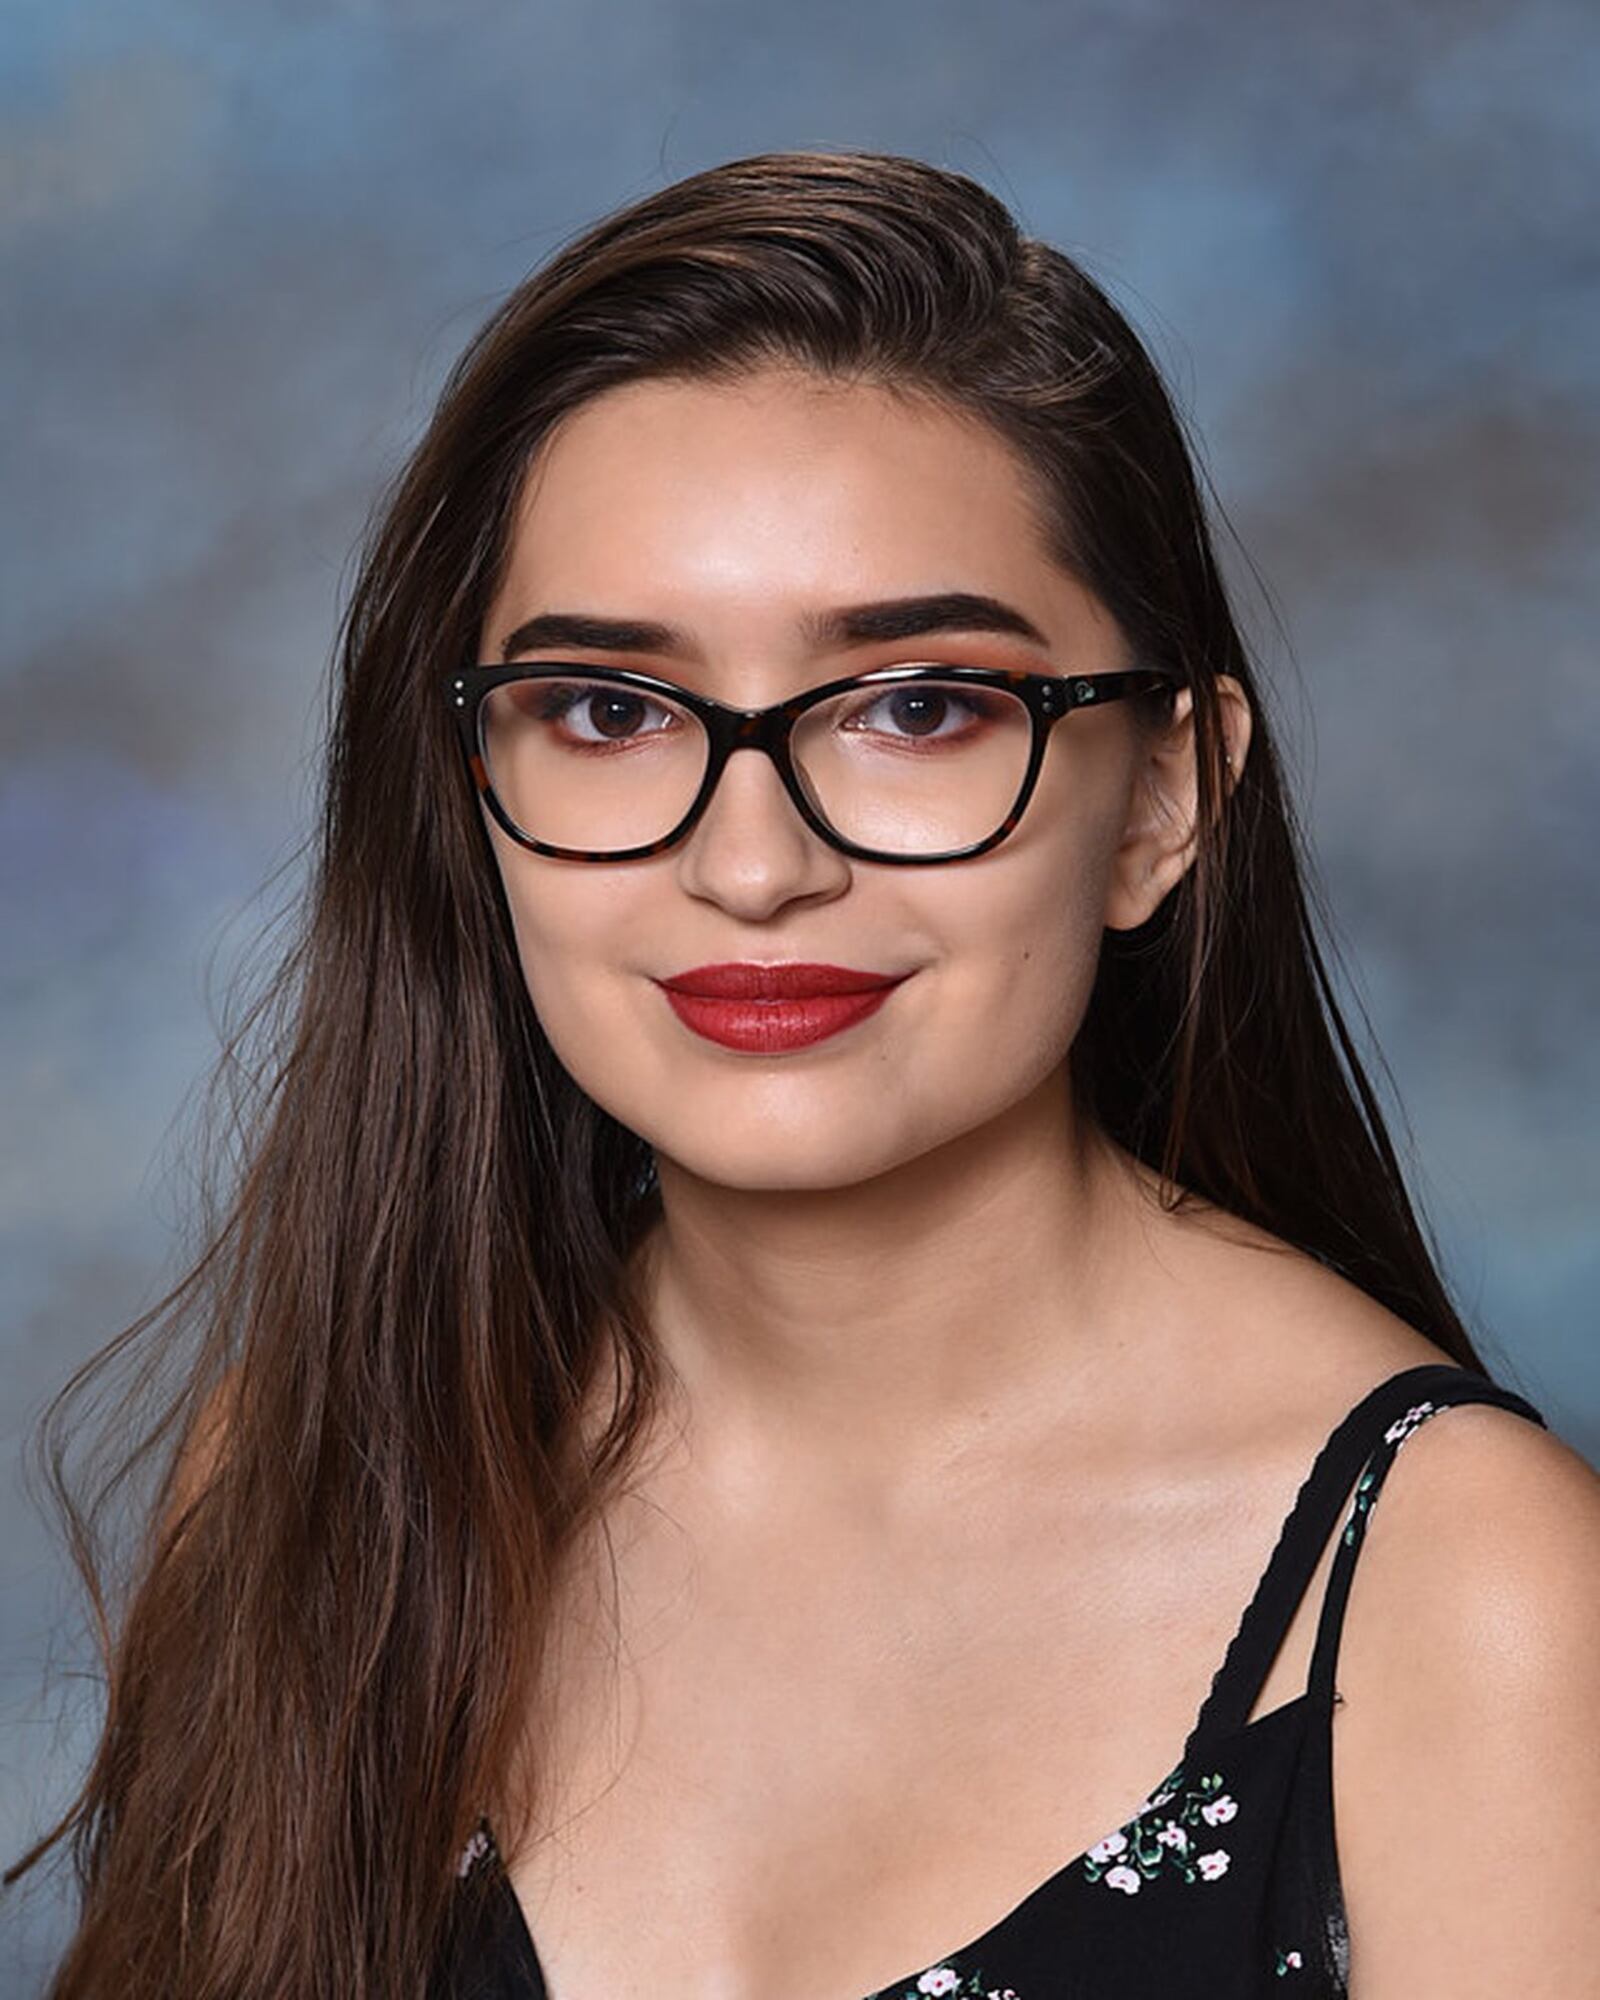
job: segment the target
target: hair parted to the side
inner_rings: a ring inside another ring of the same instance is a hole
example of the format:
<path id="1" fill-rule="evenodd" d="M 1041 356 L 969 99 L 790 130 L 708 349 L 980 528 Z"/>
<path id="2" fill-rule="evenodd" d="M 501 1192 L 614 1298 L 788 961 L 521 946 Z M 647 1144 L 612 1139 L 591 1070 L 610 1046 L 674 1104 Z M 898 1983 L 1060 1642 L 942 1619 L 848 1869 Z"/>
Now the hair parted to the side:
<path id="1" fill-rule="evenodd" d="M 775 361 L 927 397 L 989 424 L 1018 454 L 1055 555 L 1106 604 L 1141 659 L 1178 668 L 1193 691 L 1201 808 L 1197 860 L 1139 932 L 1109 933 L 1070 1071 L 1081 1108 L 1167 1180 L 1254 1222 L 1334 1267 L 1465 1364 L 1488 1373 L 1445 1291 L 1312 934 L 1306 864 L 1258 689 L 1231 613 L 1182 426 L 1138 337 L 1096 284 L 969 177 L 898 155 L 803 151 L 735 160 L 671 185 L 584 231 L 512 292 L 460 355 L 426 432 L 375 511 L 338 637 L 321 821 L 295 937 L 227 1043 L 217 1076 L 248 1077 L 227 1184 L 208 1177 L 202 1249 L 179 1284 L 70 1378 L 45 1413 L 43 1455 L 102 1634 L 107 1712 L 85 1783 L 63 1818 L 6 1873 L 12 1883 L 69 1833 L 81 1914 L 48 2000 L 422 2000 L 478 1814 L 511 1825 L 537 1791 L 514 1757 L 557 1564 L 629 1470 L 662 1383 L 628 1255 L 659 1202 L 650 1149 L 577 1089 L 532 1012 L 489 842 L 439 688 L 444 670 L 474 657 L 525 474 L 553 424 L 609 386 L 649 377 L 717 379 Z M 113 1609 L 94 1525 L 63 1472 L 66 1410 L 121 1351 L 179 1356 L 175 1388 L 148 1429 L 111 1429 L 119 1464 L 97 1503 L 146 1456 L 164 1467 Z M 1224 809 L 1216 676 L 1239 678 L 1256 713 L 1247 763 Z M 599 1432 L 578 1418 L 610 1371 L 611 1419 Z M 202 1452 L 223 1384 L 226 1442 Z"/>

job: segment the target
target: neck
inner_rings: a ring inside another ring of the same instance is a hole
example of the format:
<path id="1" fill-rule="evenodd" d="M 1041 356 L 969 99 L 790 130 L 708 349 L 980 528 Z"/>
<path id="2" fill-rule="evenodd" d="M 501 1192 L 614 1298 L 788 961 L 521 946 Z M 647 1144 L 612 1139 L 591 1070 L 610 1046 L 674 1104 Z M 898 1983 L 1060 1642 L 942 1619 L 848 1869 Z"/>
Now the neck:
<path id="1" fill-rule="evenodd" d="M 997 1120 L 862 1184 L 813 1190 L 745 1190 L 710 1183 L 660 1159 L 662 1216 L 644 1247 L 645 1297 L 668 1363 L 685 1440 L 697 1470 L 757 1507 L 765 1489 L 786 1506 L 811 1493 L 823 1504 L 909 1500 L 960 1462 L 1004 1449 L 1026 1430 L 1106 1408 L 1139 1370 L 1151 1336 L 1150 1235 L 1167 1221 L 1151 1197 L 1157 1176 L 1074 1115 L 1062 1074 Z"/>

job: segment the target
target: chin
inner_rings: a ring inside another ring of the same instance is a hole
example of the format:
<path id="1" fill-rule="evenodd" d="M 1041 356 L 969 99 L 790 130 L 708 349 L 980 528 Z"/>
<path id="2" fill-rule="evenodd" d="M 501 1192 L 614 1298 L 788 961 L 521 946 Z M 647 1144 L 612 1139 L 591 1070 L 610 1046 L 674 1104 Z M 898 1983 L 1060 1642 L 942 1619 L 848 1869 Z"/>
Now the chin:
<path id="1" fill-rule="evenodd" d="M 893 1142 L 898 1135 L 864 1132 L 859 1115 L 847 1131 L 813 1122 L 808 1130 L 755 1119 L 743 1130 L 723 1121 L 716 1132 L 690 1133 L 664 1125 L 646 1135 L 665 1171 L 677 1170 L 706 1183 L 742 1193 L 822 1193 L 858 1186 L 919 1156 L 927 1148 Z"/>

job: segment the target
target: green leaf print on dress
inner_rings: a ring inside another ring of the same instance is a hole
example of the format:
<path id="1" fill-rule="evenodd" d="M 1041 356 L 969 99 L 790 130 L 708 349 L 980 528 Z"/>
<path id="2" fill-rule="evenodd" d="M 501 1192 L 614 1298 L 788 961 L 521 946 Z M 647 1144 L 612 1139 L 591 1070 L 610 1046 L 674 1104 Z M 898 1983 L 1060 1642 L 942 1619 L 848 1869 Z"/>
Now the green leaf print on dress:
<path id="1" fill-rule="evenodd" d="M 1180 1764 L 1123 1826 L 1096 1843 L 1081 1860 L 1086 1880 L 1127 1895 L 1137 1894 L 1143 1883 L 1161 1874 L 1174 1873 L 1187 1883 L 1216 1881 L 1226 1874 L 1232 1858 L 1225 1847 L 1211 1845 L 1212 1830 L 1232 1820 L 1239 1809 L 1220 1773 L 1206 1773 L 1189 1786 L 1182 1786 L 1183 1772 Z"/>
<path id="2" fill-rule="evenodd" d="M 961 1975 L 951 1965 L 940 1963 L 919 1974 L 912 1983 L 903 1987 L 897 2000 L 927 2000 L 930 1995 L 936 2000 L 1026 2000 L 1011 1987 L 988 1984 L 980 1971 Z M 884 1995 L 869 1995 L 867 2000 L 887 2000 L 887 1989 Z"/>
<path id="3" fill-rule="evenodd" d="M 1350 1516 L 1343 1532 L 1343 1542 L 1354 1545 L 1359 1531 L 1364 1533 L 1367 1517 L 1373 1503 L 1373 1489 L 1378 1475 L 1369 1468 L 1363 1474 L 1358 1483 Z M 1431 1400 L 1425 1400 L 1410 1408 L 1384 1431 L 1384 1441 L 1398 1449 L 1407 1436 L 1430 1416 L 1436 1413 L 1437 1406 Z"/>

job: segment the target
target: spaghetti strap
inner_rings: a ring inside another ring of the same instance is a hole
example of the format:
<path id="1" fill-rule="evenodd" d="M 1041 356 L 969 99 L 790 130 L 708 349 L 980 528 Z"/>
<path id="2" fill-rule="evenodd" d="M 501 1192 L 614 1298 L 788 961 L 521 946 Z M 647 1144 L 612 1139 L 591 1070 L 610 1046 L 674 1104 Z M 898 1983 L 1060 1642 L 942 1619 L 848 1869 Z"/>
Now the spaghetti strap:
<path id="1" fill-rule="evenodd" d="M 1392 1418 L 1367 1461 L 1355 1491 L 1350 1514 L 1340 1538 L 1323 1603 L 1308 1684 L 1313 1707 L 1331 1706 L 1338 1644 L 1355 1564 L 1363 1544 L 1367 1523 L 1389 1468 L 1407 1436 L 1442 1408 L 1461 1403 L 1486 1403 L 1512 1410 L 1547 1429 L 1543 1415 L 1524 1397 L 1465 1370 L 1441 1370 L 1440 1382 L 1420 1385 L 1416 1400 Z"/>
<path id="2" fill-rule="evenodd" d="M 1196 1746 L 1242 1729 L 1348 1499 L 1352 1503 L 1325 1594 L 1306 1692 L 1313 1707 L 1331 1706 L 1337 1646 L 1352 1575 L 1367 1520 L 1388 1469 L 1406 1436 L 1440 1408 L 1467 1402 L 1489 1403 L 1515 1411 L 1547 1429 L 1544 1417 L 1527 1399 L 1472 1370 L 1452 1364 L 1424 1364 L 1402 1371 L 1376 1386 L 1340 1421 L 1323 1446 L 1299 1492 L 1262 1578 L 1217 1672 L 1185 1748 L 1186 1762 Z"/>

